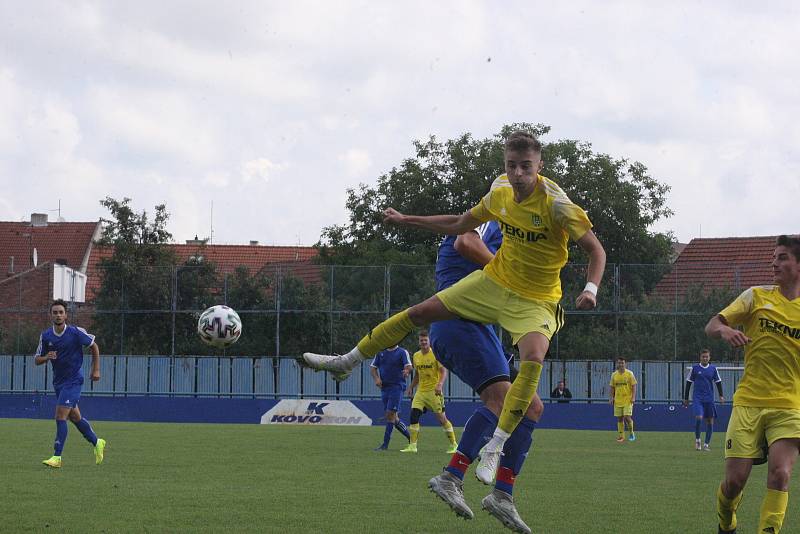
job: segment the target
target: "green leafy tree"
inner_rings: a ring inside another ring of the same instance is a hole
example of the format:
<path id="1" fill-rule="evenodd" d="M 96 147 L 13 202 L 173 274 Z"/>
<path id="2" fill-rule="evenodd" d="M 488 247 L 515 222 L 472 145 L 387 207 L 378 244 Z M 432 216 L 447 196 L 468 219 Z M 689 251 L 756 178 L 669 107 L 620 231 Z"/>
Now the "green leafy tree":
<path id="1" fill-rule="evenodd" d="M 130 205 L 131 199 L 125 198 L 121 201 L 107 197 L 99 203 L 110 211 L 110 219 L 101 218 L 104 232 L 98 245 L 113 248 L 113 254 L 99 262 L 102 282 L 95 300 L 96 310 L 94 326 L 99 338 L 105 341 L 104 351 L 134 354 L 170 354 L 172 347 L 172 323 L 170 314 L 172 293 L 172 268 L 177 262 L 174 252 L 166 245 L 172 236 L 165 228 L 169 216 L 163 204 L 155 207 L 155 214 L 152 221 L 146 211 L 135 212 Z"/>
<path id="2" fill-rule="evenodd" d="M 503 141 L 512 131 L 523 130 L 543 138 L 551 131 L 547 125 L 522 123 L 504 126 L 494 137 L 477 140 L 468 134 L 442 142 L 432 136 L 426 141 L 414 141 L 415 155 L 379 178 L 375 188 L 362 184 L 356 189 L 348 189 L 346 207 L 350 214 L 348 224 L 325 227 L 318 245 L 321 250 L 321 261 L 347 264 L 432 263 L 441 237 L 424 230 L 382 224 L 382 210 L 390 206 L 404 213 L 426 215 L 445 213 L 462 213 L 477 203 L 497 176 L 503 172 Z M 545 144 L 543 151 L 544 168 L 542 173 L 556 181 L 574 201 L 588 211 L 611 262 L 650 263 L 667 261 L 671 252 L 672 235 L 649 231 L 652 224 L 673 214 L 666 206 L 666 197 L 669 187 L 652 178 L 643 164 L 593 152 L 589 143 L 571 140 L 560 140 Z M 573 259 L 579 261 L 585 257 L 573 251 Z"/>

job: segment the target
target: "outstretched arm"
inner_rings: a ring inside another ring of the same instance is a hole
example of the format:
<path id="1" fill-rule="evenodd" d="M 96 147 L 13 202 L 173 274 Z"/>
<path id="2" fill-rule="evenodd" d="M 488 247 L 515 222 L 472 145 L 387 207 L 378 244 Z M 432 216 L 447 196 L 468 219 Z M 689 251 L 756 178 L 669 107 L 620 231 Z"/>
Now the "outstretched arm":
<path id="1" fill-rule="evenodd" d="M 578 245 L 589 255 L 589 260 L 587 272 L 587 284 L 585 288 L 576 299 L 576 308 L 580 310 L 589 310 L 595 308 L 597 304 L 596 296 L 598 287 L 600 283 L 605 269 L 606 259 L 606 254 L 600 242 L 592 231 L 588 230 L 581 238 L 577 240 Z"/>
<path id="2" fill-rule="evenodd" d="M 481 224 L 481 221 L 472 216 L 470 212 L 466 212 L 460 215 L 441 215 L 425 216 L 405 215 L 391 208 L 387 208 L 384 212 L 384 223 L 409 226 L 426 229 L 437 233 L 449 235 L 459 235 L 475 228 Z"/>

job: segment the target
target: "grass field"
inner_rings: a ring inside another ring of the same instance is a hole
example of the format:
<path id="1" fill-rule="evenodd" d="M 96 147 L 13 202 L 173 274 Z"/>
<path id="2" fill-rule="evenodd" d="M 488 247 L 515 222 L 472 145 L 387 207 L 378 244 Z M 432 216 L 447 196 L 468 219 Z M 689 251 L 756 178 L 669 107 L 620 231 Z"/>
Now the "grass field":
<path id="1" fill-rule="evenodd" d="M 440 430 L 424 426 L 418 455 L 400 454 L 404 439 L 395 432 L 390 452 L 372 452 L 382 438 L 382 428 L 294 427 L 263 425 L 197 425 L 95 422 L 95 430 L 109 442 L 105 464 L 96 467 L 91 449 L 72 425 L 64 453 L 64 467 L 55 471 L 39 463 L 51 454 L 54 426 L 51 421 L 0 419 L 0 532 L 164 532 L 397 533 L 503 532 L 501 524 L 480 509 L 480 500 L 489 490 L 470 475 L 464 490 L 477 518 L 466 523 L 427 490 L 427 480 L 446 464 L 445 439 Z M 514 491 L 520 513 L 536 533 L 628 533 L 679 534 L 716 532 L 714 494 L 722 472 L 721 445 L 723 434 L 716 434 L 713 453 L 695 452 L 690 433 L 642 433 L 636 443 L 615 444 L 613 432 L 536 430 L 534 448 Z M 741 532 L 754 532 L 765 484 L 766 467 L 756 467 L 739 514 Z M 800 529 L 800 519 L 790 500 L 784 532 Z"/>

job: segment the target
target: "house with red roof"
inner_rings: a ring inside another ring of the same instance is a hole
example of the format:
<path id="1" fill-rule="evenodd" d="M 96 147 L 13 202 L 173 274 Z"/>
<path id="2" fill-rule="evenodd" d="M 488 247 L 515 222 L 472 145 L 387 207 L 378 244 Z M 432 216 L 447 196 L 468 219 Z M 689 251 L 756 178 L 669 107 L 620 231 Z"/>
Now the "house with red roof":
<path id="1" fill-rule="evenodd" d="M 751 286 L 773 284 L 771 263 L 777 236 L 758 236 L 753 237 L 703 238 L 693 239 L 681 250 L 669 270 L 656 285 L 652 297 L 679 300 L 692 288 L 702 287 L 705 292 L 715 289 L 743 290 Z"/>
<path id="2" fill-rule="evenodd" d="M 67 268 L 86 276 L 85 303 L 91 306 L 95 294 L 101 283 L 101 273 L 98 267 L 99 262 L 113 254 L 113 247 L 104 247 L 96 244 L 102 233 L 101 222 L 80 222 L 48 221 L 47 214 L 32 214 L 30 221 L 10 222 L 0 221 L 0 310 L 19 310 L 42 311 L 52 299 L 59 296 L 60 269 Z M 247 245 L 218 245 L 195 239 L 182 244 L 171 244 L 180 265 L 190 259 L 213 263 L 218 273 L 230 273 L 242 265 L 254 274 L 266 266 L 282 270 L 306 282 L 318 282 L 320 269 L 310 261 L 317 256 L 317 249 L 307 246 L 264 246 L 253 240 Z"/>
<path id="3" fill-rule="evenodd" d="M 22 309 L 37 310 L 45 308 L 54 296 L 62 296 L 61 284 L 65 271 L 86 274 L 92 249 L 101 232 L 101 222 L 82 222 L 48 221 L 48 214 L 32 214 L 30 221 L 14 222 L 0 221 L 0 309 Z"/>
<path id="4" fill-rule="evenodd" d="M 280 269 L 308 283 L 319 281 L 320 267 L 311 262 L 319 254 L 316 248 L 308 246 L 266 246 L 254 241 L 247 245 L 225 245 L 209 244 L 204 240 L 189 240 L 184 244 L 167 244 L 175 253 L 179 265 L 191 260 L 213 264 L 217 273 L 224 274 L 232 273 L 238 267 L 245 267 L 252 275 L 265 268 Z M 98 266 L 101 261 L 113 255 L 113 247 L 95 246 L 89 259 L 90 267 L 87 284 L 87 295 L 95 295 L 102 282 L 102 273 Z"/>

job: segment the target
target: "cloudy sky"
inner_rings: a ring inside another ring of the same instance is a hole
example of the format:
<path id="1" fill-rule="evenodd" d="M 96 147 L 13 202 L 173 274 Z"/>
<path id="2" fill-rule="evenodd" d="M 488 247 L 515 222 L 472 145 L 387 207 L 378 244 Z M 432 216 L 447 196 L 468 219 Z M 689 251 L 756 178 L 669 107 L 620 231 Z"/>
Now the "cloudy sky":
<path id="1" fill-rule="evenodd" d="M 73 221 L 95 220 L 108 214 L 97 202 L 105 196 L 132 198 L 135 209 L 152 211 L 155 204 L 166 203 L 175 240 L 208 236 L 213 222 L 214 243 L 314 244 L 324 226 L 346 222 L 346 188 L 369 183 L 412 154 L 412 140 L 434 135 L 443 140 L 469 131 L 476 137 L 492 136 L 503 124 L 522 121 L 551 125 L 550 139 L 567 138 L 589 141 L 598 151 L 643 162 L 655 178 L 672 186 L 667 202 L 676 214 L 653 229 L 673 231 L 678 239 L 800 232 L 800 98 L 800 8 L 796 2 L 615 2 L 453 1 L 431 2 L 354 1 L 120 2 L 30 2 L 0 0 L 0 220 L 26 220 L 32 212 L 44 212 Z"/>

